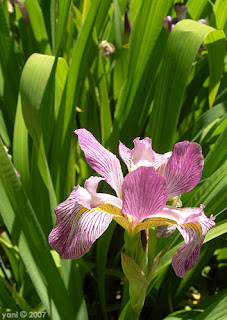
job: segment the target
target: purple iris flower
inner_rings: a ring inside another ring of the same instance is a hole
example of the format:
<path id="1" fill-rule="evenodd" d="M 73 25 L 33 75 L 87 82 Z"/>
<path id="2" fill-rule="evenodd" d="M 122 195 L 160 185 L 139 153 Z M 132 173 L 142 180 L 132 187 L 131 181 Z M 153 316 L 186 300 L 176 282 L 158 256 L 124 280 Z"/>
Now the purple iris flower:
<path id="1" fill-rule="evenodd" d="M 175 204 L 180 195 L 193 189 L 198 183 L 201 177 L 204 163 L 201 146 L 197 143 L 185 141 L 175 144 L 173 151 L 163 154 L 158 154 L 152 150 L 151 139 L 147 138 L 141 140 L 137 137 L 134 141 L 134 148 L 131 150 L 119 142 L 119 153 L 129 172 L 124 178 L 121 168 L 119 159 L 99 143 L 90 132 L 85 129 L 79 129 L 74 132 L 78 135 L 80 147 L 84 152 L 87 163 L 102 177 L 91 177 L 85 181 L 84 188 L 77 185 L 66 200 L 58 205 L 55 210 L 57 221 L 49 236 L 49 243 L 60 255 L 64 259 L 76 259 L 88 252 L 92 245 L 105 231 L 113 219 L 130 233 L 136 233 L 148 228 L 157 227 L 157 236 L 168 236 L 178 229 L 184 239 L 184 244 L 178 248 L 177 252 L 172 259 L 172 264 L 176 274 L 180 277 L 186 277 L 186 271 L 191 269 L 199 259 L 201 247 L 206 234 L 215 225 L 213 216 L 207 218 L 203 210 L 203 205 L 198 208 L 178 208 L 174 206 L 166 206 L 167 200 Z M 100 180 L 104 180 L 116 191 L 116 196 L 96 192 Z"/>

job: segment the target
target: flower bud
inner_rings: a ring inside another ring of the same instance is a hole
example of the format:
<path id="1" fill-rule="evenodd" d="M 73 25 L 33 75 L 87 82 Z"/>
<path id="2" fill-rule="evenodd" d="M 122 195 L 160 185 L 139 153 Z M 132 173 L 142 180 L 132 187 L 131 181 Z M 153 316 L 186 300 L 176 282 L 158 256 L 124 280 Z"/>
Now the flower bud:
<path id="1" fill-rule="evenodd" d="M 104 40 L 99 44 L 100 52 L 101 54 L 105 56 L 109 56 L 111 55 L 115 52 L 115 48 L 114 45 L 105 40 Z"/>

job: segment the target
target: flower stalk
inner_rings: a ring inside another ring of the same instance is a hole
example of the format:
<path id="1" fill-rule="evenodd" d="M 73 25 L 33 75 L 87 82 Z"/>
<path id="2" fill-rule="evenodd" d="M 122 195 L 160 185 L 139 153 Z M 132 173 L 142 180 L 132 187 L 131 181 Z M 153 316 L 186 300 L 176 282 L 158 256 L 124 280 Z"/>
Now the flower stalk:
<path id="1" fill-rule="evenodd" d="M 129 282 L 129 294 L 131 306 L 133 310 L 133 315 L 134 319 L 138 319 L 144 304 L 147 289 L 152 279 L 154 273 L 157 267 L 160 258 L 161 252 L 156 258 L 155 255 L 157 238 L 156 235 L 156 231 L 154 228 L 149 230 L 148 229 L 138 232 L 140 233 L 132 234 L 125 230 L 125 237 L 124 235 L 125 245 L 125 252 L 122 256 L 122 267 L 126 277 Z"/>

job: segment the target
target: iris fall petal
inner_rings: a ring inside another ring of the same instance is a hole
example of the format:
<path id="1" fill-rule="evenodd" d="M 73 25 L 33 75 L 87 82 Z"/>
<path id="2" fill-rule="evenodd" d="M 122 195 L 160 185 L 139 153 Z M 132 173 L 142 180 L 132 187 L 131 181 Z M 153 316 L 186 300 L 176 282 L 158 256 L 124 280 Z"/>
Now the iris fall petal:
<path id="1" fill-rule="evenodd" d="M 75 201 L 75 191 L 73 191 L 67 199 L 55 208 L 55 212 L 57 217 L 57 221 L 55 226 L 49 235 L 49 242 L 53 249 L 58 252 L 62 259 L 75 259 L 79 258 L 89 251 L 92 245 L 106 230 L 112 220 L 112 215 L 105 212 L 99 208 L 88 210 Z"/>
<path id="2" fill-rule="evenodd" d="M 200 254 L 200 250 L 207 232 L 215 226 L 214 217 L 212 216 L 208 219 L 201 209 L 201 214 L 199 220 L 198 217 L 194 219 L 192 215 L 192 221 L 199 221 L 197 222 L 187 223 L 182 225 L 178 225 L 177 227 L 184 239 L 184 244 L 177 249 L 177 254 L 174 255 L 172 259 L 172 265 L 175 272 L 177 276 L 182 277 L 186 277 L 186 272 L 194 267 L 195 263 L 199 260 Z"/>
<path id="3" fill-rule="evenodd" d="M 166 183 L 165 178 L 161 174 L 157 173 L 153 167 L 144 167 L 142 166 L 128 174 L 125 178 L 123 183 L 122 190 L 122 197 L 123 203 L 122 212 L 131 216 L 133 221 L 137 222 L 141 222 L 146 218 L 154 214 L 160 210 L 165 206 L 167 200 Z"/>

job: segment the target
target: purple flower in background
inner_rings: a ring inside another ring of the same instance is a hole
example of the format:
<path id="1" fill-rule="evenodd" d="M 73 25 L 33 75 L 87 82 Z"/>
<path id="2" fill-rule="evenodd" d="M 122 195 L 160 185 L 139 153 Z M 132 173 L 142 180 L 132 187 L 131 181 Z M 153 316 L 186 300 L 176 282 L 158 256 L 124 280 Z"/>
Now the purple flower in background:
<path id="1" fill-rule="evenodd" d="M 22 2 L 19 0 L 14 0 L 13 3 L 17 4 L 21 12 L 23 18 L 26 24 L 27 22 L 28 24 L 29 18 L 28 11 L 27 9 L 26 2 Z"/>
<path id="2" fill-rule="evenodd" d="M 174 4 L 174 9 L 176 13 L 176 17 L 180 19 L 181 21 L 181 19 L 185 19 L 186 15 L 186 12 L 190 10 L 184 5 L 182 4 L 184 3 L 179 2 Z"/>
<path id="3" fill-rule="evenodd" d="M 184 4 L 179 2 L 174 4 L 174 9 L 176 13 L 176 17 L 172 18 L 170 15 L 166 16 L 163 20 L 163 27 L 170 33 L 176 24 L 180 21 L 186 18 L 186 12 L 190 11 L 189 10 Z M 207 24 L 207 23 L 206 19 L 200 19 L 197 21 L 203 24 Z"/>
<path id="4" fill-rule="evenodd" d="M 5 150 L 7 154 L 9 159 L 10 159 L 10 160 L 12 164 L 12 156 L 8 153 L 9 149 L 5 146 L 4 145 L 4 150 Z M 16 172 L 17 178 L 20 178 L 20 174 L 18 172 L 15 168 L 13 165 L 14 170 L 15 174 Z"/>
<path id="5" fill-rule="evenodd" d="M 176 17 L 174 18 L 172 18 L 169 14 L 168 16 L 164 18 L 163 23 L 164 28 L 168 31 L 171 32 L 174 26 L 181 20 L 185 19 L 186 13 L 186 12 L 190 10 L 185 6 L 183 5 L 184 4 L 179 2 L 174 4 L 174 9 L 176 13 Z"/>
<path id="6" fill-rule="evenodd" d="M 204 213 L 202 204 L 199 208 L 178 208 L 166 205 L 167 199 L 173 201 L 183 193 L 189 191 L 197 185 L 201 177 L 203 166 L 203 157 L 200 145 L 186 141 L 177 143 L 174 147 L 173 152 L 158 154 L 152 150 L 150 138 L 141 140 L 137 137 L 134 141 L 134 148 L 130 150 L 120 142 L 119 147 L 119 153 L 122 159 L 128 167 L 129 173 L 123 178 L 120 162 L 116 156 L 102 146 L 89 131 L 82 129 L 74 131 L 78 135 L 80 147 L 84 152 L 87 163 L 102 177 L 91 177 L 85 181 L 84 187 L 76 186 L 67 199 L 56 207 L 55 211 L 57 218 L 56 224 L 49 236 L 49 243 L 60 255 L 64 259 L 76 259 L 88 252 L 95 240 L 101 236 L 108 227 L 113 218 L 116 221 L 130 233 L 136 233 L 151 227 L 158 227 L 157 232 L 158 236 L 168 236 L 178 229 L 184 239 L 184 244 L 178 248 L 177 252 L 173 257 L 172 264 L 177 275 L 185 278 L 187 270 L 191 269 L 198 260 L 200 255 L 200 250 L 206 233 L 215 225 L 213 217 L 207 218 Z M 116 196 L 96 192 L 100 180 L 104 180 L 116 191 Z"/>

